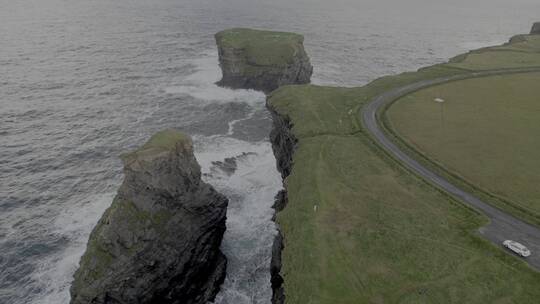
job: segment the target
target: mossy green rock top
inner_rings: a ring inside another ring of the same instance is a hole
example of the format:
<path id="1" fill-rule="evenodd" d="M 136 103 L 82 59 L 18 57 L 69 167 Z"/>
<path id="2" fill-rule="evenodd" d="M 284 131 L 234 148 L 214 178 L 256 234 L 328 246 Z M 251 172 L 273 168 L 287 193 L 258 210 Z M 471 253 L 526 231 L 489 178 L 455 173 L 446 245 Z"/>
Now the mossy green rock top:
<path id="1" fill-rule="evenodd" d="M 166 154 L 174 153 L 178 156 L 186 160 L 186 164 L 192 169 L 188 170 L 187 166 L 184 170 L 189 171 L 200 171 L 199 165 L 195 160 L 193 156 L 193 144 L 190 137 L 178 131 L 171 129 L 161 131 L 152 136 L 146 143 L 134 151 L 120 155 L 125 165 L 132 170 L 139 168 L 142 164 L 151 162 L 156 159 L 168 155 Z M 198 177 L 196 176 L 192 177 L 193 182 L 198 182 Z"/>
<path id="2" fill-rule="evenodd" d="M 174 150 L 178 147 L 189 150 L 185 152 L 189 152 L 192 148 L 192 141 L 190 137 L 180 132 L 173 129 L 166 129 L 168 130 L 161 131 L 152 136 L 143 146 L 130 153 L 125 155 L 134 154 L 149 153 L 163 151 Z"/>
<path id="3" fill-rule="evenodd" d="M 254 89 L 269 92 L 282 85 L 293 84 L 309 84 L 313 69 L 303 46 L 304 36 L 294 33 L 269 31 L 240 28 L 234 28 L 217 33 L 215 37 L 218 48 L 220 65 L 223 73 L 223 78 L 218 84 L 228 87 L 237 88 Z"/>
<path id="4" fill-rule="evenodd" d="M 71 290 L 71 303 L 205 303 L 213 299 L 225 275 L 226 259 L 219 249 L 225 228 L 227 199 L 201 180 L 200 168 L 193 154 L 192 141 L 188 136 L 174 130 L 165 130 L 154 135 L 146 144 L 132 152 L 122 155 L 125 178 L 111 206 L 105 212 L 91 234 L 86 251 L 82 257 Z"/>

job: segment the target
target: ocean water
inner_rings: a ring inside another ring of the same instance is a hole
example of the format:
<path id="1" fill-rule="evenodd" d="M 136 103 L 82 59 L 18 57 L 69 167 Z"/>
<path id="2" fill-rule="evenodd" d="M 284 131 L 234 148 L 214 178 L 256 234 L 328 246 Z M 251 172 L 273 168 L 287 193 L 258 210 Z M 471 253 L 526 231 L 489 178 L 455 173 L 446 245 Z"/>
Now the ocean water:
<path id="1" fill-rule="evenodd" d="M 127 0 L 105 1 L 26 0 L 18 1 L 0 0 L 0 304 L 64 304 L 69 302 L 69 286 L 91 229 L 111 202 L 122 179 L 122 168 L 118 155 L 142 144 L 156 131 L 166 128 L 177 128 L 193 136 L 204 179 L 230 198 L 226 235 L 222 247 L 229 260 L 227 279 L 215 303 L 269 303 L 271 293 L 268 273 L 271 243 L 276 230 L 271 220 L 273 197 L 282 186 L 268 139 L 271 121 L 264 107 L 265 97 L 259 92 L 218 88 L 214 83 L 220 76 L 213 37 L 213 33 L 228 27 L 243 26 L 300 32 L 304 34 L 306 47 L 315 68 L 313 82 L 320 85 L 354 86 L 364 84 L 380 76 L 412 70 L 439 62 L 472 48 L 501 43 L 514 34 L 528 32 L 540 9 L 538 0 L 466 0 L 448 1 L 418 0 L 404 1 L 382 0 L 279 0 L 273 1 L 251 0 Z M 235 172 L 224 170 L 217 163 L 231 157 L 237 162 Z"/>

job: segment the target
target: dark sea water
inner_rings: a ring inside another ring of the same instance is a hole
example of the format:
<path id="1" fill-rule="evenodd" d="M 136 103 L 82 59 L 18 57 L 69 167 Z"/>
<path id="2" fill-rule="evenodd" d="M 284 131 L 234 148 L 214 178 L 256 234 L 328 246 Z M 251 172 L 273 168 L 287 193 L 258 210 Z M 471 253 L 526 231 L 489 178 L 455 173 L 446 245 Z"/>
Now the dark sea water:
<path id="1" fill-rule="evenodd" d="M 532 22 L 540 18 L 540 2 L 536 0 L 460 0 L 456 1 L 418 0 L 403 1 L 377 0 L 287 0 L 262 1 L 258 0 L 117 0 L 113 1 L 49 0 L 0 0 L 0 304 L 60 304 L 69 303 L 69 286 L 92 227 L 110 203 L 122 179 L 122 167 L 117 155 L 143 144 L 156 130 L 177 128 L 194 136 L 197 156 L 207 181 L 229 197 L 228 226 L 223 248 L 229 259 L 228 277 L 215 303 L 268 303 L 271 293 L 268 273 L 271 242 L 275 233 L 271 207 L 274 195 L 282 186 L 267 137 L 271 124 L 262 93 L 243 90 L 234 91 L 217 87 L 213 84 L 220 77 L 213 37 L 214 32 L 233 26 L 245 26 L 305 33 L 307 50 L 315 67 L 314 83 L 347 86 L 360 85 L 381 76 L 410 70 L 440 62 L 469 49 L 503 42 L 513 34 L 528 32 Z M 211 163 L 248 153 L 238 158 L 238 170 L 230 176 Z"/>

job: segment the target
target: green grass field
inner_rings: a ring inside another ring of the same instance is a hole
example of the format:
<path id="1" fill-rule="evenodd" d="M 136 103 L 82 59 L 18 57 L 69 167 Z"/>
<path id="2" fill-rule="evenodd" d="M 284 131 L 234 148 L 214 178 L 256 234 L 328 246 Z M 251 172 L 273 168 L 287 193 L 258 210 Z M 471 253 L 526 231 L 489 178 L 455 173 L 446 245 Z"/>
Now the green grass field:
<path id="1" fill-rule="evenodd" d="M 535 215 L 540 216 L 540 136 L 540 86 L 540 73 L 528 73 L 466 80 L 450 83 L 425 89 L 400 99 L 388 110 L 387 114 L 393 130 L 410 144 L 438 163 L 473 184 L 522 208 Z M 439 96 L 447 101 L 441 105 L 433 101 Z"/>
<path id="2" fill-rule="evenodd" d="M 406 170 L 380 150 L 363 131 L 358 111 L 371 98 L 390 89 L 420 80 L 469 72 L 465 69 L 448 64 L 434 66 L 416 72 L 381 78 L 362 88 L 336 88 L 307 85 L 282 87 L 270 95 L 269 104 L 276 111 L 291 120 L 293 133 L 298 140 L 291 174 L 285 181 L 289 199 L 287 207 L 276 217 L 285 238 L 282 270 L 287 303 L 537 303 L 540 298 L 540 273 L 533 271 L 523 261 L 506 253 L 479 236 L 476 231 L 487 219 L 435 189 Z M 493 62 L 493 68 L 497 68 L 497 62 Z"/>

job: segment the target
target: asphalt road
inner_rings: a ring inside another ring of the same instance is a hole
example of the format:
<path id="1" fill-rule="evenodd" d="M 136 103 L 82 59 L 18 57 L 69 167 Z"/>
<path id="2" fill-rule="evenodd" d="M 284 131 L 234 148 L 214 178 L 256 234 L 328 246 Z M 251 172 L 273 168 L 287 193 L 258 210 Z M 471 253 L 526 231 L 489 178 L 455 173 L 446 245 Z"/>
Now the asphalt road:
<path id="1" fill-rule="evenodd" d="M 363 107 L 361 113 L 363 125 L 382 148 L 408 168 L 436 186 L 444 190 L 456 198 L 486 215 L 490 220 L 489 224 L 479 229 L 480 234 L 505 250 L 501 245 L 504 240 L 509 239 L 520 242 L 529 248 L 532 253 L 530 257 L 523 259 L 531 266 L 540 272 L 540 228 L 525 222 L 479 199 L 470 193 L 463 190 L 421 164 L 409 156 L 388 138 L 379 125 L 376 114 L 383 107 L 404 96 L 421 89 L 435 85 L 453 81 L 479 77 L 532 72 L 540 72 L 540 68 L 524 68 L 522 69 L 515 69 L 493 70 L 425 80 L 390 90 L 376 97 Z"/>

